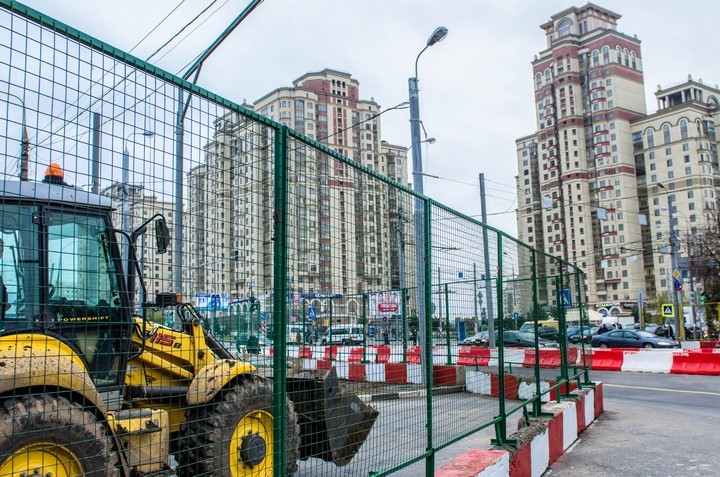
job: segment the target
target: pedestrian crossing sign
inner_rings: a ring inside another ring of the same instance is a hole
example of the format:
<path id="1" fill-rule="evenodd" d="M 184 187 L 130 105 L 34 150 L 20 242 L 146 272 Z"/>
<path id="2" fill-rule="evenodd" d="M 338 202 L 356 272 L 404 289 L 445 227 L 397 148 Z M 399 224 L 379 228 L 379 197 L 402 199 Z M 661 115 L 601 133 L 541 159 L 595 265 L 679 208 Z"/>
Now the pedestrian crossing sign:
<path id="1" fill-rule="evenodd" d="M 674 305 L 672 304 L 663 304 L 662 307 L 662 316 L 665 317 L 670 317 L 674 316 Z"/>

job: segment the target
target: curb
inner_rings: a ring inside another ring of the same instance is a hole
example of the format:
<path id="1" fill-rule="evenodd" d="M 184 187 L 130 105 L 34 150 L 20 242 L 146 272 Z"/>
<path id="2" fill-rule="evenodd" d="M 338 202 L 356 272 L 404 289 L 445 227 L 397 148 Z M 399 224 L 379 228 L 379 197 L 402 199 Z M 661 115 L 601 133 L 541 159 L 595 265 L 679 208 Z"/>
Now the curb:
<path id="1" fill-rule="evenodd" d="M 421 390 L 379 394 L 373 394 L 357 395 L 364 403 L 383 401 L 424 397 L 426 396 L 426 390 Z M 433 390 L 433 396 L 464 392 L 466 387 L 464 386 L 454 386 L 439 388 Z"/>

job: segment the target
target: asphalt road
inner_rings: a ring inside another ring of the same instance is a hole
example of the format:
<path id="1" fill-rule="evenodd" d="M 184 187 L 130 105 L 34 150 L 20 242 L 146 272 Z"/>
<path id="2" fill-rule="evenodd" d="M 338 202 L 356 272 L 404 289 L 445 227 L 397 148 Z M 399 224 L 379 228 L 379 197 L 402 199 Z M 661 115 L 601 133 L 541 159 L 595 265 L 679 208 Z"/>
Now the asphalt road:
<path id="1" fill-rule="evenodd" d="M 720 377 L 617 372 L 592 372 L 591 379 L 604 381 L 605 414 L 582 434 L 574 446 L 546 471 L 545 476 L 581 477 L 594 476 L 621 477 L 650 476 L 709 476 L 720 475 Z"/>

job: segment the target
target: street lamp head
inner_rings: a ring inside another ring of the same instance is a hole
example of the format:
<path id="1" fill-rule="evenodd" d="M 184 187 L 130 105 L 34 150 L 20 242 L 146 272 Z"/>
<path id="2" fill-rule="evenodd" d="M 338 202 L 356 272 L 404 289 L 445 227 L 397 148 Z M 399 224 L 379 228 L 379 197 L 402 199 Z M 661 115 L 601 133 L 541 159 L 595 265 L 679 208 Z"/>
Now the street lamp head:
<path id="1" fill-rule="evenodd" d="M 147 130 L 142 132 L 142 135 L 146 137 L 150 137 L 154 136 L 155 133 L 152 131 L 147 131 Z"/>
<path id="2" fill-rule="evenodd" d="M 656 182 L 656 185 L 664 190 L 668 191 L 667 190 L 663 183 L 661 182 Z"/>
<path id="3" fill-rule="evenodd" d="M 432 137 L 429 138 L 425 139 L 425 140 L 421 142 L 424 142 L 430 144 L 434 144 L 436 142 L 436 138 Z"/>
<path id="4" fill-rule="evenodd" d="M 430 37 L 427 42 L 427 47 L 432 46 L 437 43 L 445 39 L 448 33 L 448 28 L 441 26 L 436 28 Z"/>

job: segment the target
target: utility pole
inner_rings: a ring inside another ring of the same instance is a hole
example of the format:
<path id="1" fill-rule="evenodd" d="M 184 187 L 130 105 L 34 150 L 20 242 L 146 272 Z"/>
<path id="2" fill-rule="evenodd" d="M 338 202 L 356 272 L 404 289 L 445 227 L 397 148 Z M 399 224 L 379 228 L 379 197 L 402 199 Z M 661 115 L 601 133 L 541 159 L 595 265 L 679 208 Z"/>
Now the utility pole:
<path id="1" fill-rule="evenodd" d="M 492 293 L 492 289 L 490 259 L 490 254 L 488 241 L 487 218 L 486 204 L 485 183 L 484 173 L 480 173 L 479 177 L 481 201 L 481 220 L 483 224 L 483 247 L 485 270 L 485 280 L 487 307 L 488 333 L 489 344 L 490 348 L 495 347 L 494 320 L 494 315 Z"/>

